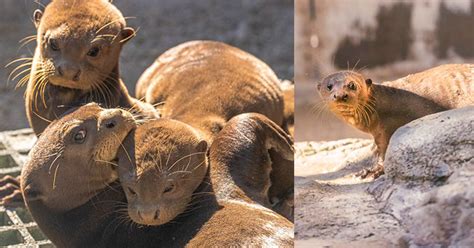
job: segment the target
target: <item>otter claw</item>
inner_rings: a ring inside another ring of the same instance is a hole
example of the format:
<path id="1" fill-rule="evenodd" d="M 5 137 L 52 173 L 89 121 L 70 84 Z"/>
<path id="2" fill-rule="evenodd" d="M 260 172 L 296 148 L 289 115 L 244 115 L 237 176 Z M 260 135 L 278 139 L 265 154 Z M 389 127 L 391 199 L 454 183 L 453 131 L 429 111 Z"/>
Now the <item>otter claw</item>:
<path id="1" fill-rule="evenodd" d="M 384 174 L 384 168 L 382 164 L 377 164 L 376 166 L 370 169 L 364 169 L 356 174 L 356 176 L 361 178 L 362 179 L 370 178 L 375 179 L 376 179 L 382 175 Z"/>
<path id="2" fill-rule="evenodd" d="M 20 186 L 19 177 L 15 178 L 14 178 L 10 176 L 6 176 L 0 180 L 0 205 L 10 208 L 12 208 L 24 206 L 24 203 L 22 194 L 20 190 Z"/>

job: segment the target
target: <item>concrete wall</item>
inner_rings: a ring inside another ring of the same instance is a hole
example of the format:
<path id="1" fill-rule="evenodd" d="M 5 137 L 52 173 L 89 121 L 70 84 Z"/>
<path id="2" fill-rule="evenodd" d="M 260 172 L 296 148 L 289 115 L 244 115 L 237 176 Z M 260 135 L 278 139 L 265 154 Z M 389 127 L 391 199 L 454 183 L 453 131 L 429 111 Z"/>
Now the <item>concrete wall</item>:
<path id="1" fill-rule="evenodd" d="M 317 78 L 338 69 L 353 68 L 357 63 L 357 68 L 364 67 L 368 69 L 381 68 L 393 68 L 401 71 L 404 63 L 406 72 L 410 72 L 423 69 L 441 63 L 470 61 L 474 60 L 474 34 L 472 30 L 474 22 L 474 0 L 327 0 L 297 0 L 296 9 L 297 13 L 296 24 L 297 35 L 296 43 L 299 48 L 296 53 L 297 69 L 297 76 Z"/>

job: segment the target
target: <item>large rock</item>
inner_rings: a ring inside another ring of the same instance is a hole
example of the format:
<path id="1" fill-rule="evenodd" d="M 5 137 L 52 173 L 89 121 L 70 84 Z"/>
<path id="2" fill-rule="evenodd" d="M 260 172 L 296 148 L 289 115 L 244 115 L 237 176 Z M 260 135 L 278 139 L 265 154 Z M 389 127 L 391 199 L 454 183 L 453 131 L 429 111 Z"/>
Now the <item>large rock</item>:
<path id="1" fill-rule="evenodd" d="M 421 181 L 431 181 L 433 182 L 447 178 L 458 168 L 474 163 L 474 106 L 447 111 L 427 116 L 414 121 L 400 128 L 393 134 L 386 154 L 386 158 L 384 162 L 385 172 L 389 178 L 398 180 Z"/>
<path id="2" fill-rule="evenodd" d="M 409 244 L 421 247 L 474 247 L 474 189 L 473 185 L 474 179 L 474 166 L 471 165 L 456 171 L 449 179 L 446 184 L 440 187 L 426 193 L 419 204 L 413 206 L 407 210 L 403 223 L 408 231 L 407 240 Z"/>

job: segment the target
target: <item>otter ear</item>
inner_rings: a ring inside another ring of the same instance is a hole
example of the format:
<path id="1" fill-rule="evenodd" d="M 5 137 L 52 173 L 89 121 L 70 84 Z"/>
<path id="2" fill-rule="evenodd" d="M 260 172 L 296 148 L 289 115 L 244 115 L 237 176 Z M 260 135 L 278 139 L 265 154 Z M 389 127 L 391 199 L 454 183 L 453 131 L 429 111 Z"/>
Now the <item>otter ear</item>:
<path id="1" fill-rule="evenodd" d="M 197 144 L 196 149 L 199 152 L 206 152 L 208 147 L 208 145 L 206 141 L 204 140 L 201 141 Z"/>
<path id="2" fill-rule="evenodd" d="M 134 29 L 130 27 L 125 27 L 120 33 L 121 38 L 120 42 L 123 43 L 127 42 L 129 40 L 134 37 L 136 33 Z"/>
<path id="3" fill-rule="evenodd" d="M 364 81 L 366 82 L 367 86 L 371 86 L 372 84 L 372 80 L 369 78 Z"/>
<path id="4" fill-rule="evenodd" d="M 37 9 L 34 12 L 33 17 L 34 23 L 36 28 L 38 28 L 40 24 L 40 21 L 42 17 L 43 13 L 41 10 Z"/>

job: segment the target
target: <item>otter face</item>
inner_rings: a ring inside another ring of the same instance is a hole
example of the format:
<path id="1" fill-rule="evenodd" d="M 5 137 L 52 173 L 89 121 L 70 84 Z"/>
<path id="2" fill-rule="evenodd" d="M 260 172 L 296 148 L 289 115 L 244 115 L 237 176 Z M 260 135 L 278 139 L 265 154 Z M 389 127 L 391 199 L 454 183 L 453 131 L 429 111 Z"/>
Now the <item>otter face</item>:
<path id="1" fill-rule="evenodd" d="M 22 187 L 26 200 L 33 200 L 38 197 L 42 199 L 45 205 L 52 209 L 60 211 L 68 210 L 81 205 L 88 201 L 97 191 L 103 189 L 109 183 L 117 178 L 115 168 L 111 166 L 123 139 L 135 126 L 134 117 L 129 113 L 119 109 L 102 109 L 96 103 L 91 103 L 74 110 L 60 119 L 50 124 L 41 135 L 30 154 L 30 159 L 22 172 Z"/>
<path id="2" fill-rule="evenodd" d="M 120 150 L 118 154 L 119 162 L 119 177 L 126 195 L 128 203 L 128 215 L 134 222 L 145 225 L 162 225 L 172 220 L 185 211 L 193 198 L 193 194 L 203 180 L 207 170 L 207 162 L 206 158 L 207 144 L 193 131 L 191 127 L 181 122 L 169 120 L 155 120 L 140 126 L 125 139 L 124 145 L 129 151 L 134 150 L 134 152 L 128 155 Z"/>
<path id="3" fill-rule="evenodd" d="M 344 71 L 332 74 L 323 79 L 323 81 L 317 84 L 317 88 L 322 98 L 328 105 L 331 110 L 343 116 L 352 116 L 354 111 L 360 106 L 366 104 L 370 91 L 369 89 L 372 83 L 370 79 L 365 80 L 361 74 L 349 71 Z"/>
<path id="4" fill-rule="evenodd" d="M 44 80 L 54 85 L 75 89 L 88 90 L 104 87 L 103 82 L 107 80 L 114 84 L 117 76 L 114 70 L 118 65 L 119 56 L 123 43 L 135 34 L 132 28 L 125 28 L 125 20 L 118 11 L 104 11 L 104 9 L 116 9 L 106 1 L 54 1 L 46 7 L 44 15 L 38 9 L 33 16 L 38 28 L 37 33 L 38 71 L 42 77 L 38 76 L 38 81 Z"/>

